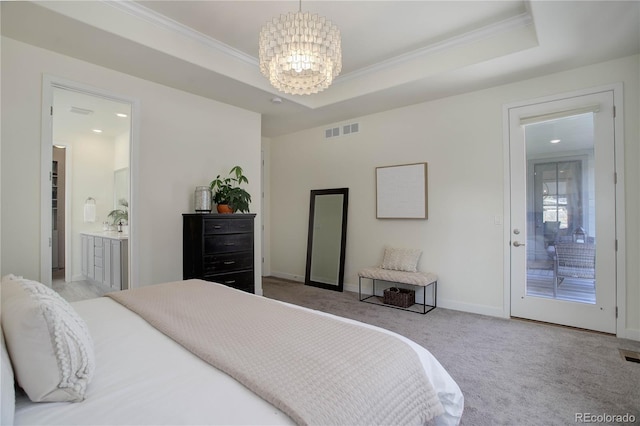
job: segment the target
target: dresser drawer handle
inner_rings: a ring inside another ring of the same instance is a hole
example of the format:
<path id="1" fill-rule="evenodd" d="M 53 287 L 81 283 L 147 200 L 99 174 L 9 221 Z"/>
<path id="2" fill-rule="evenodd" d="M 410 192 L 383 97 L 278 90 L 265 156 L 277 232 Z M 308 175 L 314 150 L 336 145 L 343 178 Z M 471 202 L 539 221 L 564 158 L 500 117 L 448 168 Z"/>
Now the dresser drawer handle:
<path id="1" fill-rule="evenodd" d="M 229 281 L 225 281 L 224 284 L 233 284 L 237 281 L 233 280 L 227 280 Z"/>
<path id="2" fill-rule="evenodd" d="M 226 243 L 223 245 L 228 246 L 233 246 L 236 244 L 234 243 Z"/>
<path id="3" fill-rule="evenodd" d="M 220 225 L 216 225 L 215 224 L 214 229 L 221 229 L 221 226 Z"/>
<path id="4" fill-rule="evenodd" d="M 224 263 L 224 265 L 231 265 L 237 263 L 234 261 L 226 261 L 222 263 Z"/>

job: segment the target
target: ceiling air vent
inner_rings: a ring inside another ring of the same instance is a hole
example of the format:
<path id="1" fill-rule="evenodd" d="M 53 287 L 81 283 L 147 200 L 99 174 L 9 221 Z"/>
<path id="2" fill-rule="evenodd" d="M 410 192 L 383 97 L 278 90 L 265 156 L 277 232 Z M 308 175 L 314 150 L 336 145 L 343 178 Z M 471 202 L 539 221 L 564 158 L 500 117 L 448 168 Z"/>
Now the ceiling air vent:
<path id="1" fill-rule="evenodd" d="M 93 113 L 95 111 L 88 109 L 83 108 L 72 106 L 71 106 L 69 110 L 70 112 L 83 115 L 89 115 Z"/>

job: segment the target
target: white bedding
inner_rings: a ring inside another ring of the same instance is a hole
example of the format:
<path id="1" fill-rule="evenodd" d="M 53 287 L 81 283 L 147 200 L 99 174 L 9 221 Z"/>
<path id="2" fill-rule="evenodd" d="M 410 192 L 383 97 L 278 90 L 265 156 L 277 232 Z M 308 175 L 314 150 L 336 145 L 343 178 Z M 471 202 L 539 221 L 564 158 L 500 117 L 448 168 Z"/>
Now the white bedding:
<path id="1" fill-rule="evenodd" d="M 95 375 L 87 390 L 86 400 L 80 403 L 32 403 L 24 396 L 17 396 L 15 419 L 15 425 L 125 425 L 261 424 L 293 424 L 290 418 L 231 378 L 198 358 L 155 329 L 137 315 L 108 298 L 99 298 L 72 304 L 86 321 L 94 341 L 96 358 Z M 458 386 L 434 357 L 426 350 L 412 341 L 389 331 L 347 319 L 340 318 L 345 321 L 384 331 L 405 341 L 415 349 L 445 409 L 445 414 L 436 418 L 435 424 L 444 425 L 458 424 L 463 408 L 463 397 Z M 313 311 L 322 315 L 330 314 Z"/>

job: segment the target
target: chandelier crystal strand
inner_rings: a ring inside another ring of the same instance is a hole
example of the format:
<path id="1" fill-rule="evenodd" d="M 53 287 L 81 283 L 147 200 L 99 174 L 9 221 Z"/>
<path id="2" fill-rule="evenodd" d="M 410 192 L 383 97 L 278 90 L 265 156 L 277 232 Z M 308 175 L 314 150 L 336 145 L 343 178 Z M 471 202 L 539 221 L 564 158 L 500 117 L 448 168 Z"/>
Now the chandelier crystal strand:
<path id="1" fill-rule="evenodd" d="M 304 13 L 300 10 L 296 13 L 289 13 L 266 23 L 261 30 L 259 40 L 259 54 L 260 70 L 275 88 L 282 92 L 290 94 L 315 94 L 329 87 L 341 70 L 342 62 L 340 31 L 332 22 L 316 14 Z"/>

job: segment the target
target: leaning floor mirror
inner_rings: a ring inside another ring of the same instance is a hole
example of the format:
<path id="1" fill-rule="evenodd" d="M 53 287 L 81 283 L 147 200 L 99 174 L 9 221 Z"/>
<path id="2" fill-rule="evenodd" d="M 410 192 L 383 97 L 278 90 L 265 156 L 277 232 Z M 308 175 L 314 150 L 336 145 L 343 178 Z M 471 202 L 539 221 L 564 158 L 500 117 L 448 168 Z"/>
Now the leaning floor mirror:
<path id="1" fill-rule="evenodd" d="M 343 291 L 344 268 L 347 224 L 348 188 L 339 188 L 335 189 L 311 190 L 310 206 L 305 284 L 312 286 L 339 291 Z"/>

